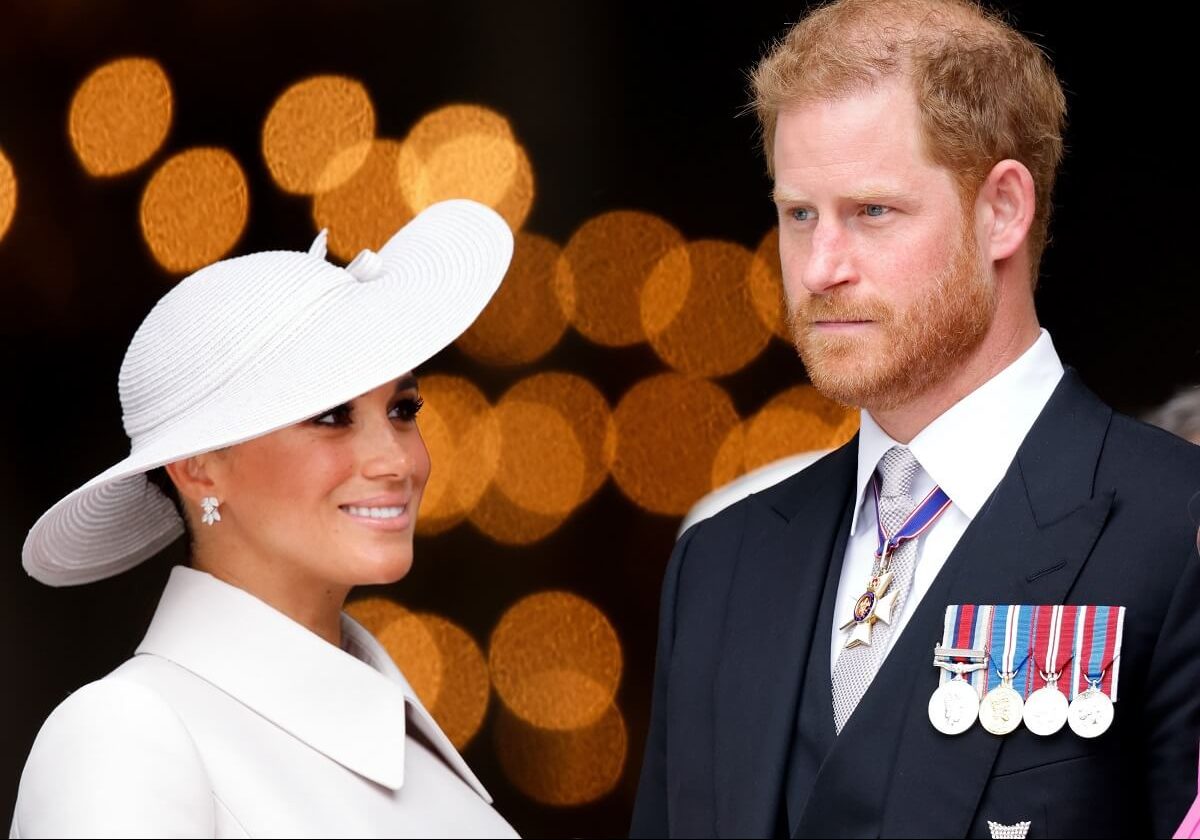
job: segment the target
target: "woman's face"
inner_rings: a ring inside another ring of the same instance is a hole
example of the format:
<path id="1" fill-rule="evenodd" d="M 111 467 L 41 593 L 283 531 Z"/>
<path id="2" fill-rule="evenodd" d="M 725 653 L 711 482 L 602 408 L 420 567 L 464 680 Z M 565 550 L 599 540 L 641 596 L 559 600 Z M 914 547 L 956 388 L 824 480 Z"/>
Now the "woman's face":
<path id="1" fill-rule="evenodd" d="M 416 417 L 421 405 L 416 379 L 409 374 L 312 419 L 216 453 L 206 467 L 220 501 L 221 519 L 205 537 L 215 537 L 213 550 L 237 555 L 229 559 L 247 574 L 252 574 L 251 561 L 263 575 L 286 575 L 297 582 L 336 588 L 397 581 L 411 568 L 414 530 L 420 500 L 430 472 L 429 454 L 418 431 Z"/>

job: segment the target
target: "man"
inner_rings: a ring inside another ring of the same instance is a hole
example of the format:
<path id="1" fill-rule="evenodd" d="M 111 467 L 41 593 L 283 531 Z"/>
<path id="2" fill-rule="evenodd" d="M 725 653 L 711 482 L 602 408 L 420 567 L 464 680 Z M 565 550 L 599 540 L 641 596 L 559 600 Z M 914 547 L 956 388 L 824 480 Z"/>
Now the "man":
<path id="1" fill-rule="evenodd" d="M 1200 449 L 1111 411 L 1062 365 L 1035 312 L 1033 294 L 1062 146 L 1065 100 L 1054 72 L 1039 49 L 1004 23 L 962 0 L 839 0 L 800 21 L 755 69 L 754 86 L 779 217 L 784 282 L 796 344 L 812 381 L 825 395 L 862 408 L 861 435 L 806 470 L 697 524 L 679 539 L 664 581 L 652 719 L 633 822 L 633 836 L 1169 836 L 1194 796 L 1200 711 L 1200 565 L 1187 501 L 1200 489 Z M 1011 695 L 1014 677 L 1061 692 L 1062 718 L 1053 734 L 1035 735 Z M 1011 690 L 979 701 L 981 724 L 934 697 L 943 668 Z M 1019 633 L 1015 619 L 1036 607 L 1055 615 L 1113 616 L 1094 633 L 1073 619 L 1053 649 Z M 988 637 L 946 619 L 948 607 L 992 617 Z M 1117 693 L 1120 688 L 1108 731 L 1097 703 Z"/>

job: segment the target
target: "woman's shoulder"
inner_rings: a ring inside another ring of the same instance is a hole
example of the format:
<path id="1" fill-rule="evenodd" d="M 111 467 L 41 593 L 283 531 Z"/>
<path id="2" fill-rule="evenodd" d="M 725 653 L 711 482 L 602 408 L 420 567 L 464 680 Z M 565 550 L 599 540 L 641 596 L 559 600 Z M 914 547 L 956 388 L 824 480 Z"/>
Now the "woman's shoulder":
<path id="1" fill-rule="evenodd" d="M 150 687 L 117 671 L 72 693 L 49 716 L 37 736 L 23 771 L 14 815 L 13 834 L 22 837 L 61 836 L 98 833 L 115 836 L 163 835 L 212 836 L 214 830 L 212 790 L 205 769 L 188 730 L 167 700 Z"/>

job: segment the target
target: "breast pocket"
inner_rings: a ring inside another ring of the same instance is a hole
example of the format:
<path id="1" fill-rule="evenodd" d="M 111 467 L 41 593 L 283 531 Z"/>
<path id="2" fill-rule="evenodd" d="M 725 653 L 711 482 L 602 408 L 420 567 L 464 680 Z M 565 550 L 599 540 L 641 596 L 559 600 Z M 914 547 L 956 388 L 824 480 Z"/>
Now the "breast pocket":
<path id="1" fill-rule="evenodd" d="M 1121 775 L 1108 756 L 1093 754 L 1060 760 L 1016 771 L 993 776 L 986 787 L 968 836 L 986 838 L 993 837 L 988 821 L 1004 826 L 1013 826 L 1025 821 L 1030 823 L 1026 838 L 1060 837 L 1120 837 L 1125 820 L 1124 809 L 1134 797 L 1117 789 Z"/>

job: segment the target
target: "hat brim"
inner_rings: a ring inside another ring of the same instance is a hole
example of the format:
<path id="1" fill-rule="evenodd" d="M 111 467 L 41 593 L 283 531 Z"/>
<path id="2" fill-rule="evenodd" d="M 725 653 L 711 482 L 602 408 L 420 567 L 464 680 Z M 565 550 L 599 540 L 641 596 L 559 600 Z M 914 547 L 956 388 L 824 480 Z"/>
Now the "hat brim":
<path id="1" fill-rule="evenodd" d="M 396 234 L 378 253 L 387 270 L 376 279 L 340 284 L 280 331 L 225 383 L 167 427 L 144 437 L 128 457 L 63 498 L 40 517 L 28 534 L 22 552 L 23 566 L 30 575 L 48 585 L 63 586 L 92 582 L 126 571 L 161 550 L 184 531 L 173 505 L 144 477 L 147 471 L 190 456 L 235 445 L 308 419 L 391 381 L 423 363 L 451 343 L 471 325 L 497 290 L 512 257 L 512 233 L 495 212 L 474 202 L 456 199 L 429 207 Z"/>

